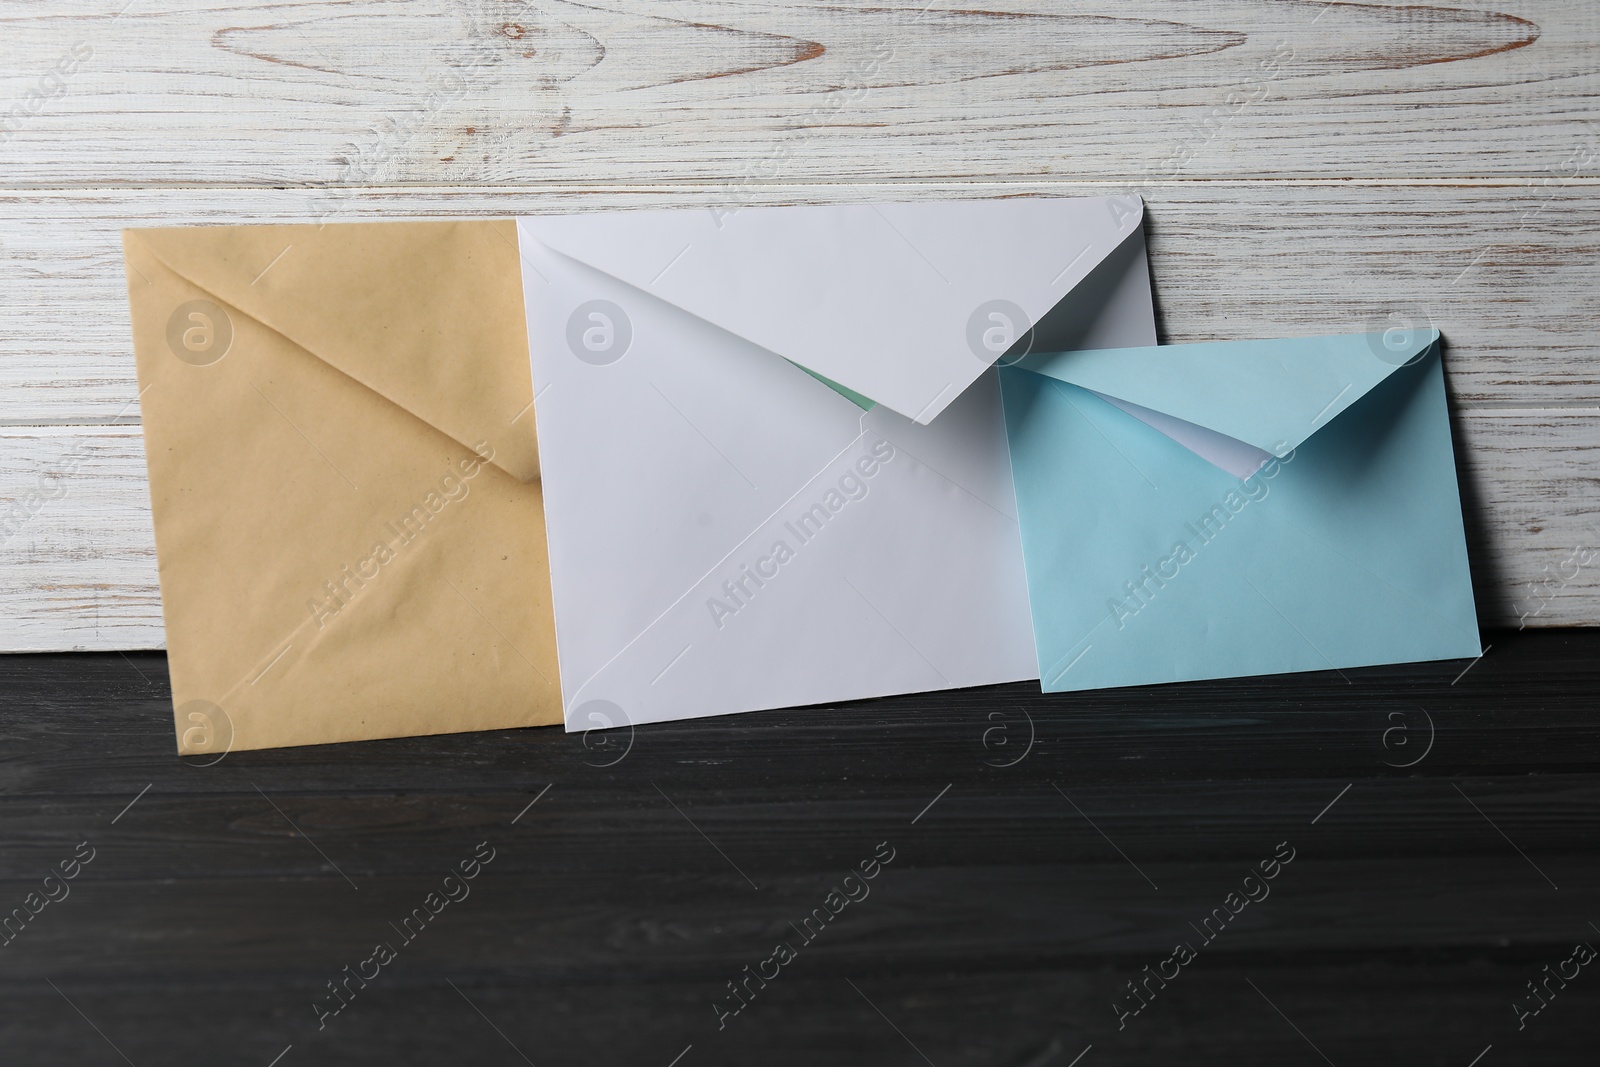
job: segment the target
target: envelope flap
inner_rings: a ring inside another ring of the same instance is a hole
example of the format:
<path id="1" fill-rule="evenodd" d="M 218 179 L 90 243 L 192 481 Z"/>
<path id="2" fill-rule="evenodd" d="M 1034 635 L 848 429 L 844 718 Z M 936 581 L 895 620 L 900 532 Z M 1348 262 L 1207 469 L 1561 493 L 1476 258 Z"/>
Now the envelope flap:
<path id="1" fill-rule="evenodd" d="M 1026 357 L 1016 366 L 1211 430 L 1282 458 L 1399 368 L 1429 350 L 1440 338 L 1436 329 L 1414 331 L 1265 340 L 1235 341 L 1063 353 L 1039 353 Z"/>
<path id="2" fill-rule="evenodd" d="M 933 418 L 1142 224 L 1142 204 L 1137 197 L 1022 199 L 629 212 L 523 218 L 524 231 L 550 248 L 659 298 L 922 424 Z"/>
<path id="3" fill-rule="evenodd" d="M 460 443 L 488 455 L 496 465 L 523 482 L 538 478 L 538 460 L 515 223 L 498 219 L 443 222 L 307 224 L 145 229 L 130 234 L 177 274 L 272 329 Z"/>

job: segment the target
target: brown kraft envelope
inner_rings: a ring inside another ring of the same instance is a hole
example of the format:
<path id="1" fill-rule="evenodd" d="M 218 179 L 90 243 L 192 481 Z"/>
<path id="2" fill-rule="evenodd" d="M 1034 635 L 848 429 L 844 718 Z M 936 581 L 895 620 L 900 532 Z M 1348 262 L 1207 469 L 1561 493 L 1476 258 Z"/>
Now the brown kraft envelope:
<path id="1" fill-rule="evenodd" d="M 228 226 L 124 231 L 124 246 L 179 752 L 194 754 L 559 723 L 562 716 L 516 230 L 512 221 Z"/>

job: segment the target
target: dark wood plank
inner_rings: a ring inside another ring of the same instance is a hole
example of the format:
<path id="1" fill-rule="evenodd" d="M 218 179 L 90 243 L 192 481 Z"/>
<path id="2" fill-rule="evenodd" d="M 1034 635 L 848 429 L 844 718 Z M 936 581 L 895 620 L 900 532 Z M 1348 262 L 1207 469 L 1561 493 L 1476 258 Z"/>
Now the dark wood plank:
<path id="1" fill-rule="evenodd" d="M 1584 940 L 1600 943 L 1592 905 L 1600 873 L 1600 730 L 1593 718 L 1600 633 L 1496 633 L 1483 660 L 1334 673 L 1052 696 L 1010 686 L 640 728 L 618 763 L 590 739 L 549 729 L 234 754 L 207 768 L 176 759 L 160 655 L 0 657 L 0 703 L 10 742 L 0 754 L 0 909 L 19 905 L 82 840 L 96 850 L 63 899 L 44 906 L 0 951 L 0 1042 L 22 1062 L 121 1063 L 211 1062 L 360 1063 L 595 1063 L 694 1064 L 917 1063 L 1063 1067 L 1093 1045 L 1081 1062 L 1471 1063 L 1574 1062 L 1588 1054 L 1600 980 L 1584 970 L 1520 1031 L 1513 1003 Z M 395 928 L 482 841 L 496 852 L 462 898 L 406 940 Z M 795 930 L 884 841 L 895 859 L 809 941 Z M 320 1030 L 316 1003 L 384 940 L 397 957 Z M 1127 984 L 1182 942 L 1198 955 L 1126 1025 Z M 1228 894 L 1284 841 L 1296 852 L 1259 901 L 1227 913 Z M 797 955 L 735 1015 L 728 987 L 788 940 Z M 1209 941 L 1195 927 L 1220 907 L 1231 917 Z"/>

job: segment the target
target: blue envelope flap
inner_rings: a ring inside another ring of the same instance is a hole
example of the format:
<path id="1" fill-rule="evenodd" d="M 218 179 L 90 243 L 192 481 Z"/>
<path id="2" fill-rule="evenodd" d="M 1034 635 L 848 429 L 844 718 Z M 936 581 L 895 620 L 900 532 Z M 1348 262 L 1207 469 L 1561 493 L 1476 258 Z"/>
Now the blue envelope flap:
<path id="1" fill-rule="evenodd" d="M 1223 342 L 1060 353 L 1033 353 L 1018 363 L 1017 367 L 1183 420 L 1283 457 L 1397 370 L 1431 350 L 1440 337 L 1435 329 L 1380 333 Z"/>

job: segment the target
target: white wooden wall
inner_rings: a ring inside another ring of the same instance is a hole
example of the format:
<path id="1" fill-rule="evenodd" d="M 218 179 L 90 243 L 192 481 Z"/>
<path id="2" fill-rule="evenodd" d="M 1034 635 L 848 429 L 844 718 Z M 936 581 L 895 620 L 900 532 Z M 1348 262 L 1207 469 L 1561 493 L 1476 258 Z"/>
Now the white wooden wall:
<path id="1" fill-rule="evenodd" d="M 1600 624 L 1600 555 L 1573 551 L 1600 547 L 1600 112 L 1600 4 L 1592 0 L 1383 0 L 1364 4 L 1315 0 L 977 0 L 971 3 L 648 0 L 302 0 L 0 0 L 0 525 L 0 576 L 0 649 L 159 648 L 162 638 L 118 237 L 122 226 L 524 213 L 645 205 L 676 206 L 1138 191 L 1144 196 L 1164 342 L 1356 331 L 1429 320 L 1445 333 L 1482 614 L 1486 623 Z"/>

